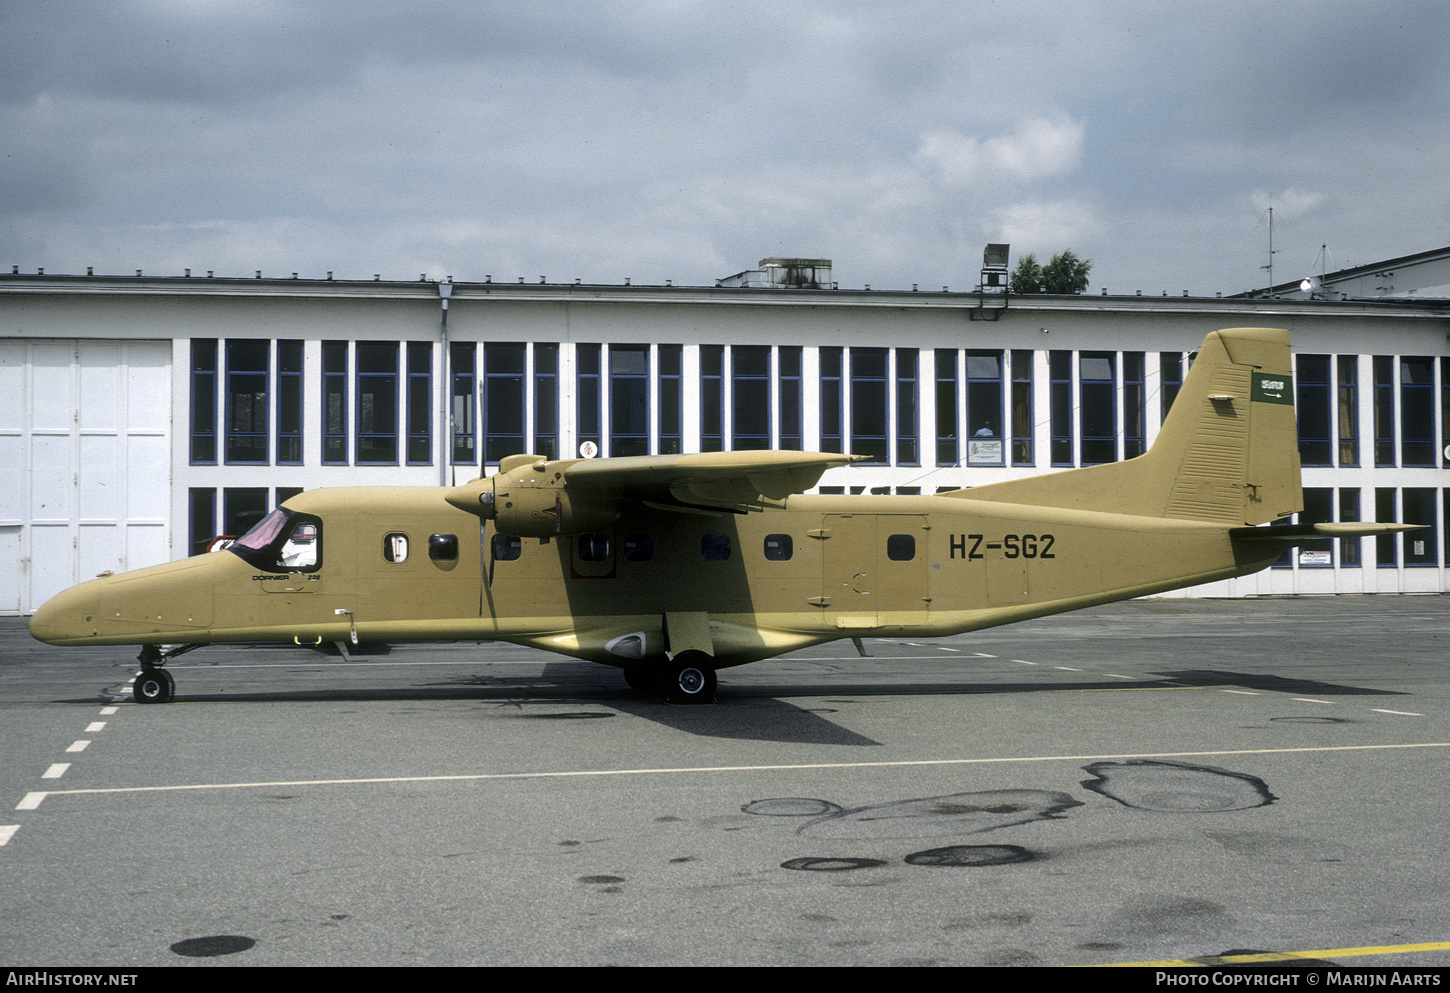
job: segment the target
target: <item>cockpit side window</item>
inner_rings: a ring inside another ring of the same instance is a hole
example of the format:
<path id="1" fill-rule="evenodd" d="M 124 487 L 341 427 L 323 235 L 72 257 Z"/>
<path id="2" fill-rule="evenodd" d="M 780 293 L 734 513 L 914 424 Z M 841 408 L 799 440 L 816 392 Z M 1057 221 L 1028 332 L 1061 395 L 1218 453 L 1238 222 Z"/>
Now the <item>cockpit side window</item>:
<path id="1" fill-rule="evenodd" d="M 322 524 L 318 518 L 279 507 L 233 543 L 229 549 L 257 569 L 272 572 L 311 572 L 320 567 L 321 559 Z"/>

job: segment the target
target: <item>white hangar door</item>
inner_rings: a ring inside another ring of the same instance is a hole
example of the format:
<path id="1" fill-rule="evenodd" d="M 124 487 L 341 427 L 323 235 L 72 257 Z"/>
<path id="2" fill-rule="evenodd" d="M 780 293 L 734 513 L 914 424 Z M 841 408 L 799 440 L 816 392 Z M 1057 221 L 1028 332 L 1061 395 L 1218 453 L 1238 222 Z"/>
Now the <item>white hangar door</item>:
<path id="1" fill-rule="evenodd" d="M 109 570 L 117 572 L 167 561 L 170 557 L 170 434 L 172 398 L 171 341 L 50 340 L 31 339 L 0 342 L 0 614 L 31 613 L 52 594 Z"/>

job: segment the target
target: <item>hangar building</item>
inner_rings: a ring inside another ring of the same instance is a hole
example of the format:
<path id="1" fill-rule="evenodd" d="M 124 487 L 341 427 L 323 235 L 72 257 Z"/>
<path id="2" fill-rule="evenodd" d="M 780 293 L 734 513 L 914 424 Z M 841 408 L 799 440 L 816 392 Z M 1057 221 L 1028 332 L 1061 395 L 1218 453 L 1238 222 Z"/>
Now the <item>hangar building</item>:
<path id="1" fill-rule="evenodd" d="M 1450 490 L 1440 473 L 1450 462 L 1450 301 L 1411 294 L 1363 299 L 1345 292 L 1227 298 L 1007 295 L 991 271 L 974 290 L 844 288 L 834 281 L 828 259 L 769 259 L 709 286 L 499 282 L 405 281 L 195 276 L 0 274 L 0 563 L 0 614 L 30 613 L 52 593 L 105 571 L 123 571 L 200 552 L 217 534 L 236 534 L 299 489 L 340 485 L 453 485 L 487 472 L 513 452 L 573 457 L 588 442 L 604 456 L 765 448 L 850 452 L 870 456 L 867 464 L 828 472 L 821 492 L 926 493 L 1138 456 L 1149 446 L 1205 333 L 1232 326 L 1282 326 L 1293 333 L 1306 520 L 1397 520 L 1432 525 L 1428 531 L 1304 547 L 1260 575 L 1195 588 L 1187 594 L 1446 592 Z"/>

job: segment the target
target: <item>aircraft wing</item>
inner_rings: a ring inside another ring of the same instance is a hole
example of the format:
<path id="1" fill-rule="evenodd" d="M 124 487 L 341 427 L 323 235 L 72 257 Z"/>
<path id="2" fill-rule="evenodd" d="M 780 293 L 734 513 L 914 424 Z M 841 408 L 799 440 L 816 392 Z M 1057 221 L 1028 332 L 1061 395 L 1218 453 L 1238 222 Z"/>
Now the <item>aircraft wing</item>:
<path id="1" fill-rule="evenodd" d="M 498 473 L 446 491 L 445 500 L 458 508 L 493 519 L 502 533 L 526 536 L 574 534 L 606 527 L 615 518 L 620 501 L 637 501 L 657 510 L 711 515 L 748 512 L 783 506 L 785 497 L 814 486 L 826 469 L 861 460 L 862 456 L 786 451 L 736 451 L 728 452 L 550 461 L 535 455 L 514 455 L 501 460 Z"/>
<path id="2" fill-rule="evenodd" d="M 616 492 L 622 496 L 637 498 L 660 509 L 706 508 L 740 512 L 779 504 L 784 498 L 814 486 L 827 469 L 859 461 L 862 456 L 782 451 L 736 451 L 665 456 L 650 456 L 574 461 L 563 470 L 563 481 L 571 488 Z"/>

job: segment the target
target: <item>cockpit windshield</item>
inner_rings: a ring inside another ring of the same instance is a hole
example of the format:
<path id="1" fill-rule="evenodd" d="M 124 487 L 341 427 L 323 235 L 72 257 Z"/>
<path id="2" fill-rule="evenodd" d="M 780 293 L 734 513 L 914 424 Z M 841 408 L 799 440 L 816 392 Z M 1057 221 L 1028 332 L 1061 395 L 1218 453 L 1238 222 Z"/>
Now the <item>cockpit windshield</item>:
<path id="1" fill-rule="evenodd" d="M 321 522 L 316 518 L 279 507 L 233 543 L 228 550 L 234 552 L 256 568 L 272 572 L 313 571 L 320 565 L 321 551 Z"/>

